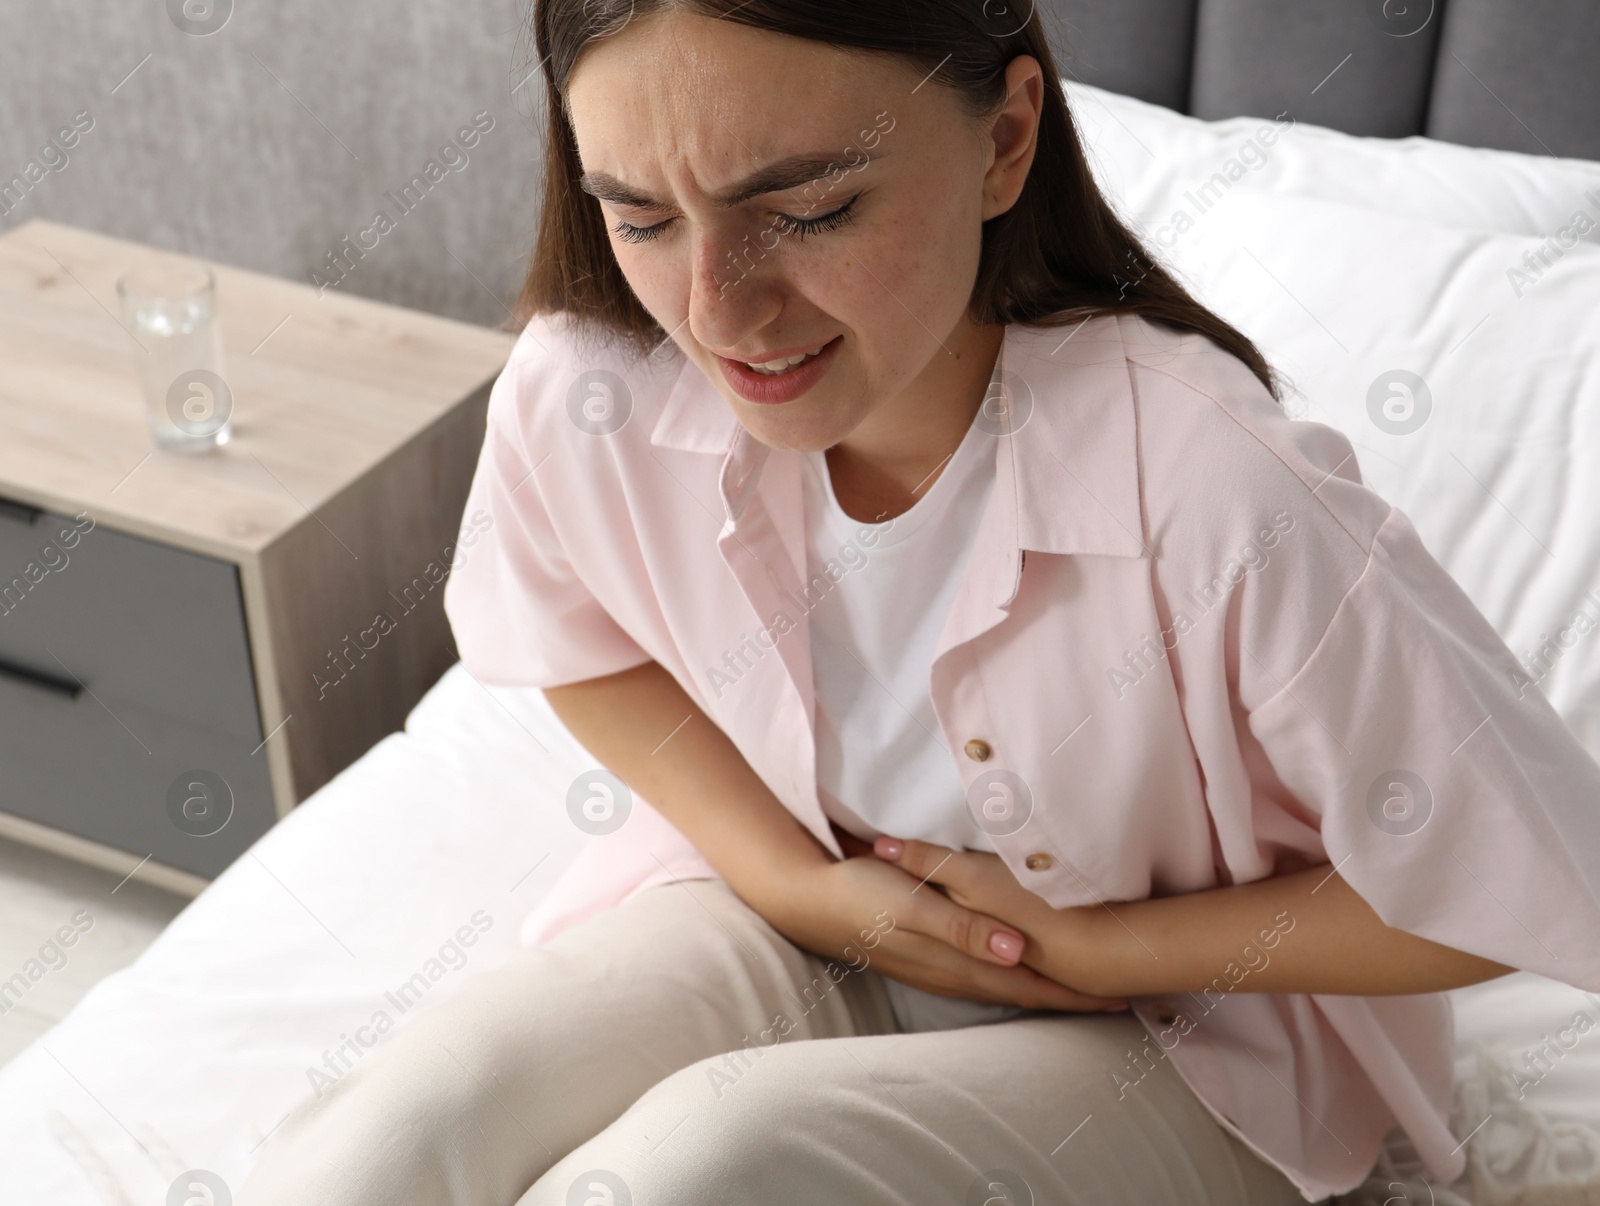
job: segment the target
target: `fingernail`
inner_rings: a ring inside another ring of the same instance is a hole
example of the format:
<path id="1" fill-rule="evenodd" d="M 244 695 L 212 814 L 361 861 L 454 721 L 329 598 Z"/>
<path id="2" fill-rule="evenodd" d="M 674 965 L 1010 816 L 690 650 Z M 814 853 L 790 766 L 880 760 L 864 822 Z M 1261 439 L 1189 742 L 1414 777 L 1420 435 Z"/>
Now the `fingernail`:
<path id="1" fill-rule="evenodd" d="M 874 844 L 875 853 L 889 859 L 899 858 L 903 850 L 903 844 L 900 840 L 888 837 L 879 837 Z"/>
<path id="2" fill-rule="evenodd" d="M 989 938 L 989 947 L 991 951 L 1002 958 L 1013 961 L 1020 958 L 1024 947 L 1023 941 L 1014 935 L 1005 932 L 997 931 Z"/>

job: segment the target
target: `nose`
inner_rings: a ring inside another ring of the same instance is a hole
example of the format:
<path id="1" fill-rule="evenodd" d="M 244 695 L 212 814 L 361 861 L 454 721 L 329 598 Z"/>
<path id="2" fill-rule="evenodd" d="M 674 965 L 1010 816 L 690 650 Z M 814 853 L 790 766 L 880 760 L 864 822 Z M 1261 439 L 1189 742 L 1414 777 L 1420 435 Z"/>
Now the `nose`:
<path id="1" fill-rule="evenodd" d="M 725 350 L 740 346 L 751 333 L 768 326 L 783 308 L 783 290 L 770 244 L 775 245 L 775 234 L 763 239 L 761 231 L 733 223 L 698 229 L 692 237 L 692 273 L 689 318 L 690 331 L 701 346 Z"/>

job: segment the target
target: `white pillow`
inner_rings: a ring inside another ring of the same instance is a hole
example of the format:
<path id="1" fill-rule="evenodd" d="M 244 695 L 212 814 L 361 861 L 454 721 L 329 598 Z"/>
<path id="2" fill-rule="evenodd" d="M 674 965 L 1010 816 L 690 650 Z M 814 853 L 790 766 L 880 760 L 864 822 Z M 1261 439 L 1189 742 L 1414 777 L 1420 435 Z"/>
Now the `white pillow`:
<path id="1" fill-rule="evenodd" d="M 1455 227 L 1557 238 L 1582 210 L 1600 231 L 1600 163 L 1466 147 L 1421 137 L 1394 139 L 1358 137 L 1296 121 L 1290 112 L 1276 119 L 1244 117 L 1210 123 L 1096 87 L 1063 81 L 1099 182 L 1124 216 L 1149 230 L 1155 247 L 1163 250 L 1182 237 L 1183 214 L 1199 225 L 1236 193 L 1261 190 L 1324 198 Z"/>
<path id="2" fill-rule="evenodd" d="M 1590 751 L 1600 756 L 1600 245 L 1578 243 L 1534 280 L 1523 257 L 1541 246 L 1539 239 L 1459 230 L 1330 201 L 1253 191 L 1236 193 L 1164 256 L 1201 301 L 1250 336 L 1300 391 L 1286 400 L 1290 414 L 1335 426 L 1351 440 L 1368 484 L 1409 515 L 1429 548 L 1528 666 L 1526 690 L 1542 689 Z M 1529 659 L 1547 635 L 1559 641 L 1540 659 Z"/>

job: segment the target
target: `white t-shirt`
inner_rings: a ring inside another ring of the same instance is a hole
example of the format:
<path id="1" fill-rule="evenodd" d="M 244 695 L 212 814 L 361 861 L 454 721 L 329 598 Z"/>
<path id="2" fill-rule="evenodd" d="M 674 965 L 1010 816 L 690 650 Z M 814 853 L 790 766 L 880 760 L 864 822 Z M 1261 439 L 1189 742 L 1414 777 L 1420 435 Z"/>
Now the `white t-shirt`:
<path id="1" fill-rule="evenodd" d="M 847 516 L 835 498 L 824 452 L 807 453 L 803 488 L 808 552 L 807 584 L 803 595 L 808 609 L 816 702 L 817 779 L 824 812 L 843 829 L 869 842 L 881 834 L 925 840 L 958 849 L 995 850 L 968 808 L 965 793 L 933 711 L 929 683 L 933 653 L 973 542 L 995 475 L 995 440 L 976 421 L 940 474 L 906 513 L 880 523 L 863 523 Z M 887 980 L 896 1014 L 903 1030 L 943 1029 L 1012 1017 L 1022 1010 L 930 994 Z"/>

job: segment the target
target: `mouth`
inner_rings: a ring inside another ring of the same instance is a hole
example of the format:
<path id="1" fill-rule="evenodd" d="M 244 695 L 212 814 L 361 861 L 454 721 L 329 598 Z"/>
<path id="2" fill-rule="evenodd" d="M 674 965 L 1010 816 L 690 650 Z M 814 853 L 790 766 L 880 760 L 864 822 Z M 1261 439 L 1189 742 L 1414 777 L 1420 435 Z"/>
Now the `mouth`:
<path id="1" fill-rule="evenodd" d="M 732 388 L 747 401 L 767 406 L 794 400 L 812 388 L 828 370 L 842 346 L 843 336 L 838 336 L 825 344 L 790 357 L 755 365 L 717 355 L 724 375 Z"/>

